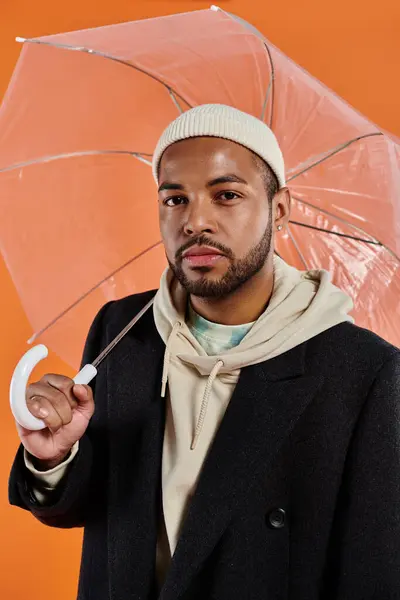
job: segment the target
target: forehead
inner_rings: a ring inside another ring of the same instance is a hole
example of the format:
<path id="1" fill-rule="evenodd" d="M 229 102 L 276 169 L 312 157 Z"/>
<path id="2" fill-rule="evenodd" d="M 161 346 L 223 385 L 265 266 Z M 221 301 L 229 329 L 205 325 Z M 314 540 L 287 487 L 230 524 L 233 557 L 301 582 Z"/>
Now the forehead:
<path id="1" fill-rule="evenodd" d="M 212 177 L 225 173 L 245 173 L 249 176 L 258 174 L 256 157 L 250 150 L 232 141 L 210 137 L 199 137 L 180 141 L 173 144 L 167 148 L 162 157 L 159 170 L 159 181 L 186 177 L 194 174 Z"/>

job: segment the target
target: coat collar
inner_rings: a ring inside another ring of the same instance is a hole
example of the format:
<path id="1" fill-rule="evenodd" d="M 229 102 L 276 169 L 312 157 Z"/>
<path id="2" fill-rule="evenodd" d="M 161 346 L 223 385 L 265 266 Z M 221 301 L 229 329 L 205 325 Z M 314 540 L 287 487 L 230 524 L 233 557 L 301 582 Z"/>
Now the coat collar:
<path id="1" fill-rule="evenodd" d="M 321 376 L 307 374 L 305 370 L 306 342 L 290 351 L 269 361 L 243 369 L 240 378 L 205 463 L 165 582 L 160 598 L 164 600 L 176 600 L 183 595 L 195 574 L 212 551 L 235 512 L 246 499 L 249 488 L 259 469 L 273 469 L 274 459 L 298 420 L 321 386 L 323 380 Z"/>

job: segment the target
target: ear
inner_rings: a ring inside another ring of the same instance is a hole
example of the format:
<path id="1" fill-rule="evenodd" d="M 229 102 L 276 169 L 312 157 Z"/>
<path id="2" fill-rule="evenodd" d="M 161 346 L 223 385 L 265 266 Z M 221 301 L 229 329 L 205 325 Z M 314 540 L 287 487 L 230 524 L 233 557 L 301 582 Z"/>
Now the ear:
<path id="1" fill-rule="evenodd" d="M 273 199 L 273 207 L 274 221 L 275 229 L 279 230 L 286 226 L 289 221 L 290 217 L 291 207 L 291 195 L 289 189 L 285 187 L 279 190 Z"/>

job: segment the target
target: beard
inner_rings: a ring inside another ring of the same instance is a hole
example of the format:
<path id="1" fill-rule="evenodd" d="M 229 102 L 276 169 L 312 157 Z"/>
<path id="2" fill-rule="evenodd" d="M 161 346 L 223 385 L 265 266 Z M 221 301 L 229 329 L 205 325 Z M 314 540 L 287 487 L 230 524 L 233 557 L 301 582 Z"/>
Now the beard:
<path id="1" fill-rule="evenodd" d="M 260 241 L 254 246 L 250 250 L 243 259 L 235 259 L 231 250 L 220 244 L 215 242 L 203 234 L 183 247 L 177 252 L 177 258 L 175 264 L 169 261 L 169 266 L 177 279 L 189 295 L 206 298 L 223 298 L 232 294 L 259 272 L 263 268 L 270 253 L 272 241 L 272 219 L 269 218 L 267 227 Z M 229 267 L 225 274 L 217 280 L 211 280 L 206 277 L 206 273 L 210 272 L 210 268 L 206 267 L 197 268 L 196 273 L 203 272 L 205 276 L 195 281 L 191 281 L 184 272 L 182 266 L 182 253 L 193 245 L 205 245 L 213 247 L 224 253 L 230 261 Z"/>

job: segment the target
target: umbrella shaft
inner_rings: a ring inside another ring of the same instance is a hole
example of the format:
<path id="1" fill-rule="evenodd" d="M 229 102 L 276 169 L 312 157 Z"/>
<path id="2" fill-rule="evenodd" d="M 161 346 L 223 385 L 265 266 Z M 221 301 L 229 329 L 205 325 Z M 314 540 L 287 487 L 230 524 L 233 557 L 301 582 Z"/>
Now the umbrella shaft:
<path id="1" fill-rule="evenodd" d="M 131 329 L 147 311 L 151 307 L 154 302 L 154 296 L 127 325 L 111 342 L 92 363 L 93 366 L 97 368 L 100 364 Z"/>

